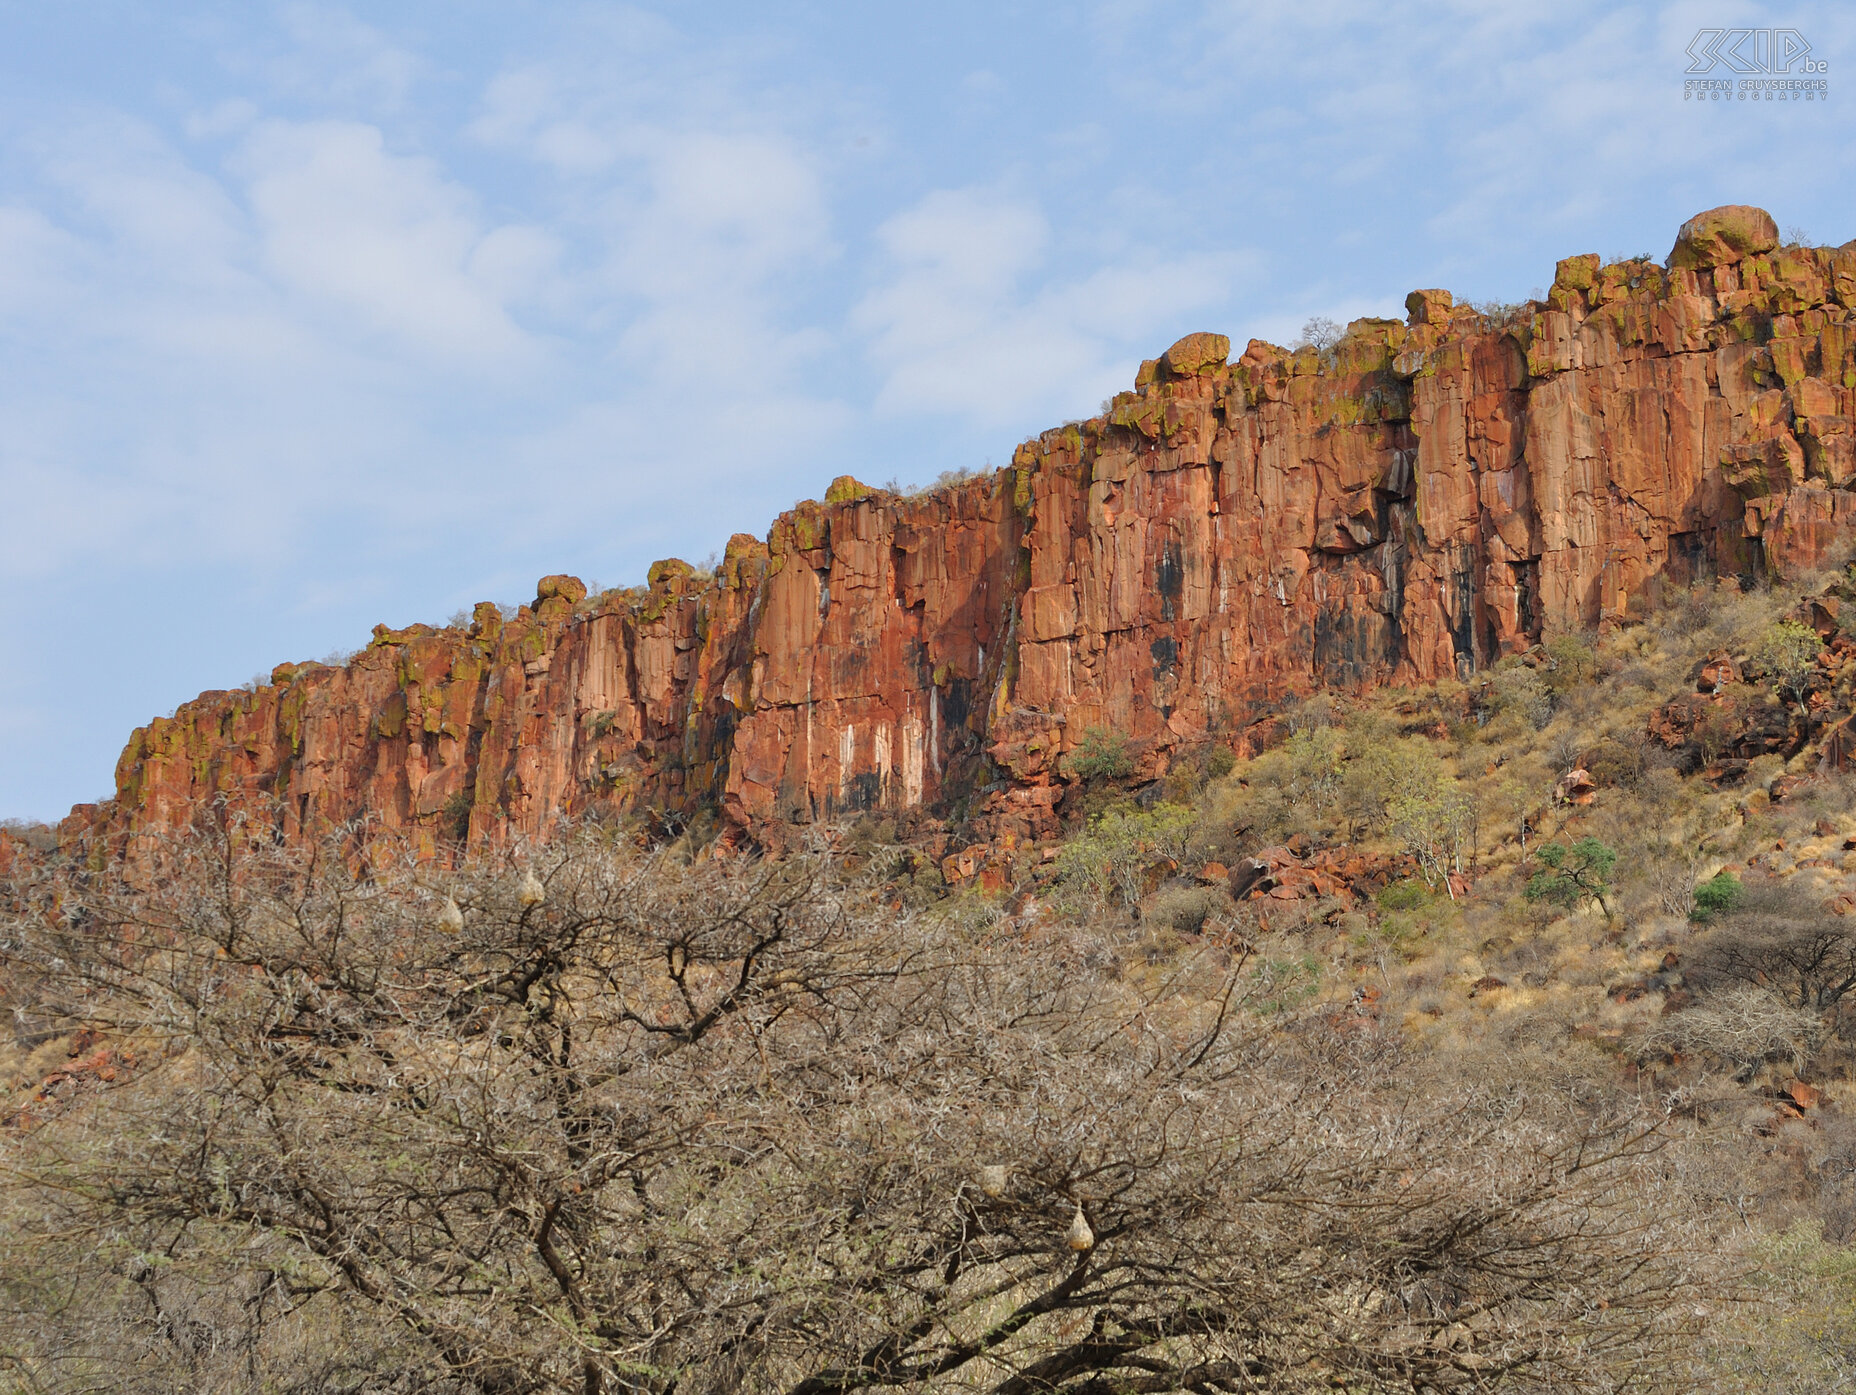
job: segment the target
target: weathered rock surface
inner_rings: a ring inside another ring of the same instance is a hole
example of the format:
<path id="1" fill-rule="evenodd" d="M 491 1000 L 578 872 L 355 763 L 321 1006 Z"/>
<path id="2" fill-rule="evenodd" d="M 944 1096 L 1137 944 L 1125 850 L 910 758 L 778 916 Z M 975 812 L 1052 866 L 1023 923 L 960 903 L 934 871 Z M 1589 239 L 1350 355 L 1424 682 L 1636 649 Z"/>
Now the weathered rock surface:
<path id="1" fill-rule="evenodd" d="M 1103 416 L 1043 433 L 994 474 L 920 496 L 897 496 L 845 479 L 779 517 L 765 541 L 737 534 L 713 577 L 674 561 L 652 566 L 646 587 L 591 596 L 573 577 L 546 577 L 512 620 L 485 603 L 467 628 L 378 628 L 370 647 L 345 666 L 283 665 L 257 691 L 208 693 L 133 734 L 119 764 L 115 798 L 73 811 L 65 836 L 127 838 L 172 826 L 217 796 L 280 812 L 285 833 L 365 815 L 431 844 L 543 836 L 559 817 L 641 807 L 683 817 L 708 806 L 754 837 L 870 809 L 962 820 L 984 838 L 1051 834 L 1069 781 L 1065 757 L 1093 727 L 1127 737 L 1136 779 L 1158 779 L 1172 761 L 1314 687 L 1417 683 L 1478 668 L 1557 631 L 1624 619 L 1666 582 L 1817 562 L 1856 521 L 1856 248 L 1779 248 L 1767 214 L 1728 207 L 1689 221 L 1666 268 L 1649 261 L 1562 260 L 1548 297 L 1492 318 L 1435 289 L 1412 293 L 1408 321 L 1356 320 L 1332 349 L 1250 343 L 1233 363 L 1224 336 L 1195 333 L 1147 364 Z"/>

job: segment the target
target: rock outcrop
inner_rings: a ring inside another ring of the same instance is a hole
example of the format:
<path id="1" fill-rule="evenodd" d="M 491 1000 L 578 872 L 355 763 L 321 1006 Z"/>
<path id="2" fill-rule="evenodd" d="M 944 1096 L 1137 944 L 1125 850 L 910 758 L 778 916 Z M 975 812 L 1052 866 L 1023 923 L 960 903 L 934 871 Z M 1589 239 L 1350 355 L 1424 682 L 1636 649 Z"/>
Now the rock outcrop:
<path id="1" fill-rule="evenodd" d="M 877 809 L 907 820 L 957 819 L 993 838 L 1049 836 L 1070 782 L 1066 756 L 1095 728 L 1125 737 L 1134 780 L 1159 779 L 1170 763 L 1316 687 L 1419 683 L 1476 669 L 1558 631 L 1620 621 L 1670 582 L 1815 563 L 1843 542 L 1856 516 L 1856 248 L 1780 247 L 1768 214 L 1727 207 L 1687 222 L 1668 263 L 1566 258 L 1544 302 L 1472 309 L 1437 289 L 1412 293 L 1406 321 L 1357 319 L 1334 346 L 1288 349 L 1253 340 L 1233 362 L 1224 336 L 1194 333 L 1148 363 L 1101 417 L 1062 426 L 1018 447 L 1008 468 L 924 495 L 897 495 L 844 479 L 779 517 L 765 541 L 737 534 L 713 576 L 672 560 L 651 567 L 646 587 L 591 596 L 572 577 L 547 577 L 514 616 L 483 603 L 468 627 L 377 629 L 370 647 L 343 666 L 283 665 L 256 691 L 208 693 L 132 734 L 109 802 L 75 809 L 65 836 L 127 838 L 172 826 L 217 796 L 275 812 L 286 833 L 365 815 L 432 845 L 543 836 L 561 816 L 647 808 L 673 820 L 711 808 L 749 837 Z"/>

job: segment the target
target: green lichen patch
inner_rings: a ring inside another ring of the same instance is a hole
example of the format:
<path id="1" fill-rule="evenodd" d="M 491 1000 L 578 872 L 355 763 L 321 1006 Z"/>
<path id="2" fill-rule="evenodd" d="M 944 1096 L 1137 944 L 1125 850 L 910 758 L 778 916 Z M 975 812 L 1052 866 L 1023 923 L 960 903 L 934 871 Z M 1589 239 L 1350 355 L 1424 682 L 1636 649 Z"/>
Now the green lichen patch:
<path id="1" fill-rule="evenodd" d="M 382 739 L 393 739 L 402 735 L 405 729 L 408 715 L 408 695 L 402 690 L 390 695 L 377 714 L 374 723 L 375 736 Z"/>
<path id="2" fill-rule="evenodd" d="M 863 484 L 850 475 L 842 475 L 833 480 L 827 489 L 824 502 L 829 505 L 841 505 L 859 502 L 874 495 L 877 491 L 871 487 Z"/>
<path id="3" fill-rule="evenodd" d="M 1567 291 L 1571 290 L 1582 291 L 1588 290 L 1593 286 L 1601 264 L 1601 257 L 1595 253 L 1588 253 L 1562 259 L 1556 263 L 1553 287 L 1557 290 Z"/>
<path id="4" fill-rule="evenodd" d="M 683 559 L 671 558 L 653 562 L 647 572 L 647 582 L 652 591 L 675 589 L 677 583 L 686 580 L 694 574 L 695 568 Z"/>

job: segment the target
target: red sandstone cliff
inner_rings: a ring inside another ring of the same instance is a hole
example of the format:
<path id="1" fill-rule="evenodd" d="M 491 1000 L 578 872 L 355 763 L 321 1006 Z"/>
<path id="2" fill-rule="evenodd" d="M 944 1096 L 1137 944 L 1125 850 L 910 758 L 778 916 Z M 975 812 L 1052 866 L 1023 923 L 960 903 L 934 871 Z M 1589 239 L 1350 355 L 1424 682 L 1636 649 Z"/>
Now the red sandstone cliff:
<path id="1" fill-rule="evenodd" d="M 1548 298 L 1495 317 L 1455 305 L 1446 291 L 1413 292 L 1407 321 L 1357 320 L 1330 350 L 1251 343 L 1234 363 L 1223 335 L 1192 334 L 1149 364 L 1105 416 L 1043 433 L 994 475 L 917 497 L 897 496 L 844 480 L 778 518 L 765 542 L 737 534 L 713 578 L 673 561 L 651 567 L 648 587 L 590 597 L 574 578 L 549 577 L 512 621 L 486 603 L 468 628 L 387 630 L 347 666 L 283 665 L 255 692 L 210 692 L 133 734 L 118 765 L 116 798 L 74 810 L 67 836 L 128 835 L 171 826 L 216 795 L 282 809 L 287 831 L 365 814 L 431 842 L 465 833 L 473 843 L 544 834 L 556 818 L 602 808 L 720 809 L 734 826 L 758 832 L 868 809 L 959 811 L 995 834 L 1048 835 L 1065 787 L 1060 759 L 1094 726 L 1131 737 L 1145 777 L 1301 689 L 1427 680 L 1483 665 L 1556 630 L 1622 618 L 1661 580 L 1815 562 L 1855 519 L 1856 248 L 1780 248 L 1768 214 L 1730 207 L 1686 223 L 1668 263 L 1563 260 Z"/>

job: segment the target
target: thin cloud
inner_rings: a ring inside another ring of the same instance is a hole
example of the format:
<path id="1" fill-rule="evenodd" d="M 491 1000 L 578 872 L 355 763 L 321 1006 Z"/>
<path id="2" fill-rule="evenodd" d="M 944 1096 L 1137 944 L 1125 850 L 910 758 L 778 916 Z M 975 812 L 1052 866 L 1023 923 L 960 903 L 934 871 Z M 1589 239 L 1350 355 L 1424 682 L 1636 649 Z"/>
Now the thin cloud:
<path id="1" fill-rule="evenodd" d="M 503 233 L 503 244 L 476 261 L 492 231 L 483 227 L 471 192 L 446 177 L 436 161 L 388 152 L 380 129 L 356 122 L 264 122 L 250 134 L 233 162 L 244 180 L 266 263 L 280 283 L 299 294 L 333 303 L 344 315 L 373 326 L 421 352 L 500 362 L 533 347 L 494 291 L 508 288 L 511 265 L 534 271 L 549 261 L 548 238 L 536 230 Z M 499 271 L 495 286 L 473 272 L 474 265 Z"/>
<path id="2" fill-rule="evenodd" d="M 404 108 L 425 66 L 421 58 L 342 6 L 293 2 L 282 6 L 277 13 L 288 45 L 265 66 L 266 75 L 278 91 L 324 104 L 387 113 Z"/>
<path id="3" fill-rule="evenodd" d="M 965 416 L 987 426 L 1022 424 L 1040 412 L 1073 414 L 1128 383 L 1131 348 L 1181 322 L 1183 316 L 1222 305 L 1246 259 L 1241 253 L 1167 258 L 1133 250 L 1067 278 L 1039 275 L 1050 254 L 1051 228 L 1043 212 L 1027 200 L 984 190 L 938 190 L 878 229 L 891 271 L 852 311 L 851 325 L 870 339 L 873 355 L 887 372 L 872 407 L 880 414 L 942 413 Z"/>

